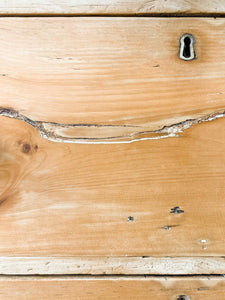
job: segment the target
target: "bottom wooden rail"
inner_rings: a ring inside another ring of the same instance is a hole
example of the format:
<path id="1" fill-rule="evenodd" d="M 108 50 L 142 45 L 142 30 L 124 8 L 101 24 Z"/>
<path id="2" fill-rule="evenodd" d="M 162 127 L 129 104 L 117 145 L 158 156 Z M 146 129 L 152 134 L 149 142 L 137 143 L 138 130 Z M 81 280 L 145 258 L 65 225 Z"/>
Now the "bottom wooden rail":
<path id="1" fill-rule="evenodd" d="M 85 300 L 114 300 L 125 299 L 134 300 L 147 299 L 170 300 L 225 300 L 225 278 L 217 276 L 175 277 L 133 276 L 0 276 L 0 299 L 9 300 L 59 300 L 70 300 L 74 299 Z"/>
<path id="2" fill-rule="evenodd" d="M 5 275 L 77 275 L 81 274 L 86 275 L 145 275 L 210 275 L 225 274 L 225 257 L 0 257 L 0 274 Z"/>

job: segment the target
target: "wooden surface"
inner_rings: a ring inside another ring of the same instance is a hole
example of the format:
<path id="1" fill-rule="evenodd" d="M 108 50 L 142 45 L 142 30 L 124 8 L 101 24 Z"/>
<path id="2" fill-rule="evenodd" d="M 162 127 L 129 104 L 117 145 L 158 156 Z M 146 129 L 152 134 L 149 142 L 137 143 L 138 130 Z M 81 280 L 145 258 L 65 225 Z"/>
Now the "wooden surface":
<path id="1" fill-rule="evenodd" d="M 225 288 L 225 277 L 216 275 L 225 273 L 224 251 L 225 243 L 225 195 L 224 178 L 225 158 L 224 154 L 225 100 L 224 96 L 225 68 L 224 19 L 202 18 L 139 18 L 135 17 L 63 18 L 0 18 L 1 55 L 0 78 L 0 294 L 1 300 L 45 300 L 62 299 L 97 300 L 142 299 L 181 300 L 181 295 L 188 295 L 182 300 L 224 300 Z M 175 1 L 125 2 L 93 3 L 87 2 L 35 3 L 22 1 L 15 8 L 15 2 L 5 1 L 0 7 L 0 14 L 48 15 L 59 14 L 158 14 L 162 13 L 195 14 L 224 13 L 223 1 Z M 185 33 L 192 33 L 196 41 L 195 48 L 197 60 L 186 62 L 179 59 L 179 37 Z"/>
<path id="2" fill-rule="evenodd" d="M 0 18 L 1 58 L 0 87 L 1 91 L 0 102 L 1 107 L 19 110 L 21 114 L 35 121 L 56 122 L 53 132 L 63 138 L 97 138 L 128 136 L 128 140 L 138 138 L 138 133 L 160 129 L 186 120 L 193 119 L 224 111 L 225 105 L 224 88 L 225 74 L 225 46 L 224 33 L 225 23 L 224 19 L 164 18 Z M 193 34 L 196 40 L 196 47 L 197 60 L 187 62 L 179 59 L 179 37 L 186 32 Z M 100 128 L 89 124 L 106 125 Z M 49 128 L 53 124 L 44 124 Z M 62 126 L 71 123 L 70 127 Z M 74 126 L 81 123 L 85 126 Z"/>
<path id="3" fill-rule="evenodd" d="M 91 276 L 100 275 L 162 275 L 160 276 L 169 275 L 216 275 L 225 273 L 225 257 L 96 257 L 92 256 L 86 257 L 49 257 L 16 257 L 10 256 L 12 257 L 0 257 L 0 274 L 3 275 L 73 275 L 93 275 Z"/>
<path id="4" fill-rule="evenodd" d="M 11 0 L 1 1 L 0 8 L 0 14 L 5 15 L 12 14 L 16 15 L 20 14 L 25 15 L 41 15 L 39 14 L 48 15 L 55 15 L 60 14 L 75 15 L 86 14 L 91 15 L 106 14 L 104 15 L 111 14 L 118 15 L 122 14 L 126 15 L 133 14 L 177 14 L 187 15 L 194 14 L 224 14 L 225 10 L 225 0 L 197 0 L 199 1 L 191 0 L 152 0 L 148 1 L 144 0 L 87 0 L 54 0 L 56 1 L 49 0 L 43 1 L 45 0 L 21 0 L 17 1 Z"/>
<path id="5" fill-rule="evenodd" d="M 0 299 L 9 300 L 41 300 L 70 300 L 74 299 L 85 300 L 108 300 L 129 299 L 133 300 L 148 299 L 171 300 L 179 299 L 179 295 L 187 295 L 192 300 L 224 300 L 225 288 L 225 279 L 221 277 L 210 277 L 206 278 L 202 277 L 185 277 L 181 278 L 161 277 L 126 277 L 106 277 L 94 278 L 86 276 L 82 277 L 48 277 L 0 277 Z"/>
<path id="6" fill-rule="evenodd" d="M 1 192 L 0 255 L 21 256 L 185 256 L 223 256 L 225 243 L 224 218 L 225 205 L 224 170 L 225 164 L 224 149 L 225 101 L 224 92 L 225 70 L 225 42 L 223 38 L 225 23 L 224 19 L 128 18 L 5 18 L 0 20 L 1 53 L 0 140 Z M 184 62 L 178 58 L 179 37 L 186 32 L 193 34 L 196 40 L 197 61 Z"/>
<path id="7" fill-rule="evenodd" d="M 223 256 L 225 243 L 224 236 L 224 206 L 224 169 L 225 165 L 224 152 L 224 118 L 195 125 L 177 137 L 143 141 L 130 144 L 97 145 L 50 142 L 40 136 L 38 131 L 26 123 L 16 119 L 1 117 L 0 135 L 1 161 L 1 196 L 0 255 L 58 255 L 141 256 L 145 255 L 172 256 Z M 171 213 L 176 206 L 180 207 L 176 213 Z M 134 217 L 133 221 L 128 221 L 129 216 Z"/>

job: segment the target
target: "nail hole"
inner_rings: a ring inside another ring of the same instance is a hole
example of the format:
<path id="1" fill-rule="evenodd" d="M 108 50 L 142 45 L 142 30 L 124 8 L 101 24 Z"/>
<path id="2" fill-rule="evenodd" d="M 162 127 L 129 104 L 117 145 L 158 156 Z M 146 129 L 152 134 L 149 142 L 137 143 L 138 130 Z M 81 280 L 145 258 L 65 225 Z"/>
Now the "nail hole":
<path id="1" fill-rule="evenodd" d="M 191 34 L 184 34 L 180 39 L 180 49 L 179 56 L 181 59 L 186 61 L 195 59 L 196 57 L 195 51 L 194 48 L 195 39 L 194 38 Z"/>
<path id="2" fill-rule="evenodd" d="M 130 221 L 134 221 L 134 217 L 130 216 L 128 218 L 129 223 Z"/>
<path id="3" fill-rule="evenodd" d="M 183 210 L 179 208 L 181 207 L 177 206 L 173 208 L 172 207 L 170 213 L 177 214 L 184 213 L 184 210 Z"/>
<path id="4" fill-rule="evenodd" d="M 171 230 L 171 226 L 167 225 L 167 226 L 162 227 L 167 230 Z"/>
<path id="5" fill-rule="evenodd" d="M 181 295 L 176 299 L 179 300 L 190 300 L 189 296 L 185 295 Z"/>

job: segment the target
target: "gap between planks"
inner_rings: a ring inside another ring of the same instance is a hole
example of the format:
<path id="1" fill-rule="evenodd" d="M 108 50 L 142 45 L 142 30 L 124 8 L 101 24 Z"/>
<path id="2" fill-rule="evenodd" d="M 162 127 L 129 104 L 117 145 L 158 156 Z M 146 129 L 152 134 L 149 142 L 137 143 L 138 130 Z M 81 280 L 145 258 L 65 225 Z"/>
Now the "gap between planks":
<path id="1" fill-rule="evenodd" d="M 150 275 L 118 275 L 120 276 L 113 275 L 107 276 L 109 275 L 104 275 L 100 276 L 96 275 L 67 275 L 69 274 L 63 275 L 57 275 L 51 275 L 13 275 L 0 275 L 0 281 L 6 281 L 4 280 L 11 281 L 20 280 L 24 281 L 28 280 L 47 281 L 45 280 L 52 281 L 64 281 L 68 280 L 68 281 L 72 280 L 81 281 L 120 281 L 118 280 L 131 281 L 135 280 L 142 281 L 149 281 L 153 280 L 160 281 L 168 280 L 173 281 L 185 281 L 200 280 L 198 281 L 205 280 L 225 280 L 225 275 L 192 275 L 176 276 L 178 275 L 172 276 L 168 275 L 164 276 Z"/>
<path id="2" fill-rule="evenodd" d="M 225 16 L 225 12 L 223 13 L 118 13 L 120 14 L 114 13 L 78 13 L 80 14 L 74 13 L 4 13 L 0 12 L 0 18 L 54 18 L 58 18 L 62 17 L 62 18 L 66 17 L 70 18 L 74 17 L 78 18 L 87 17 L 94 17 L 98 18 L 100 17 L 119 18 L 123 17 L 128 18 L 136 17 L 141 18 L 216 18 L 224 18 Z"/>
<path id="3" fill-rule="evenodd" d="M 220 275 L 225 274 L 225 257 L 0 257 L 0 275 L 156 275 L 160 276 L 167 275 Z"/>

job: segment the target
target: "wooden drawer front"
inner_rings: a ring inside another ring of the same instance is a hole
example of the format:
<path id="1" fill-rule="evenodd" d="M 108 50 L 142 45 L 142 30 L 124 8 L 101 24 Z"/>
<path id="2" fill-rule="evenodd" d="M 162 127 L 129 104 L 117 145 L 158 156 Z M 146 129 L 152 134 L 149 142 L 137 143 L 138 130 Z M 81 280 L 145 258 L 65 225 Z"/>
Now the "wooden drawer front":
<path id="1" fill-rule="evenodd" d="M 198 278 L 194 279 L 186 278 L 150 278 L 136 277 L 127 278 L 123 277 L 117 278 L 110 278 L 100 277 L 99 279 L 87 277 L 80 278 L 74 277 L 47 277 L 36 277 L 4 278 L 0 279 L 0 299 L 9 300 L 13 299 L 18 300 L 56 300 L 69 300 L 73 299 L 88 300 L 106 300 L 129 299 L 134 300 L 147 299 L 170 300 L 175 300 L 182 299 L 181 295 L 186 300 L 183 296 L 188 296 L 190 300 L 224 300 L 225 288 L 225 280 L 221 278 Z"/>
<path id="2" fill-rule="evenodd" d="M 224 19 L 160 18 L 29 18 L 0 18 L 1 57 L 0 96 L 0 150 L 1 190 L 0 255 L 60 255 L 141 256 L 224 256 L 225 195 L 224 180 L 225 154 L 224 129 L 225 94 L 225 41 L 224 37 L 225 23 Z M 180 60 L 178 56 L 180 35 L 190 33 L 195 37 L 197 59 L 189 62 Z"/>

